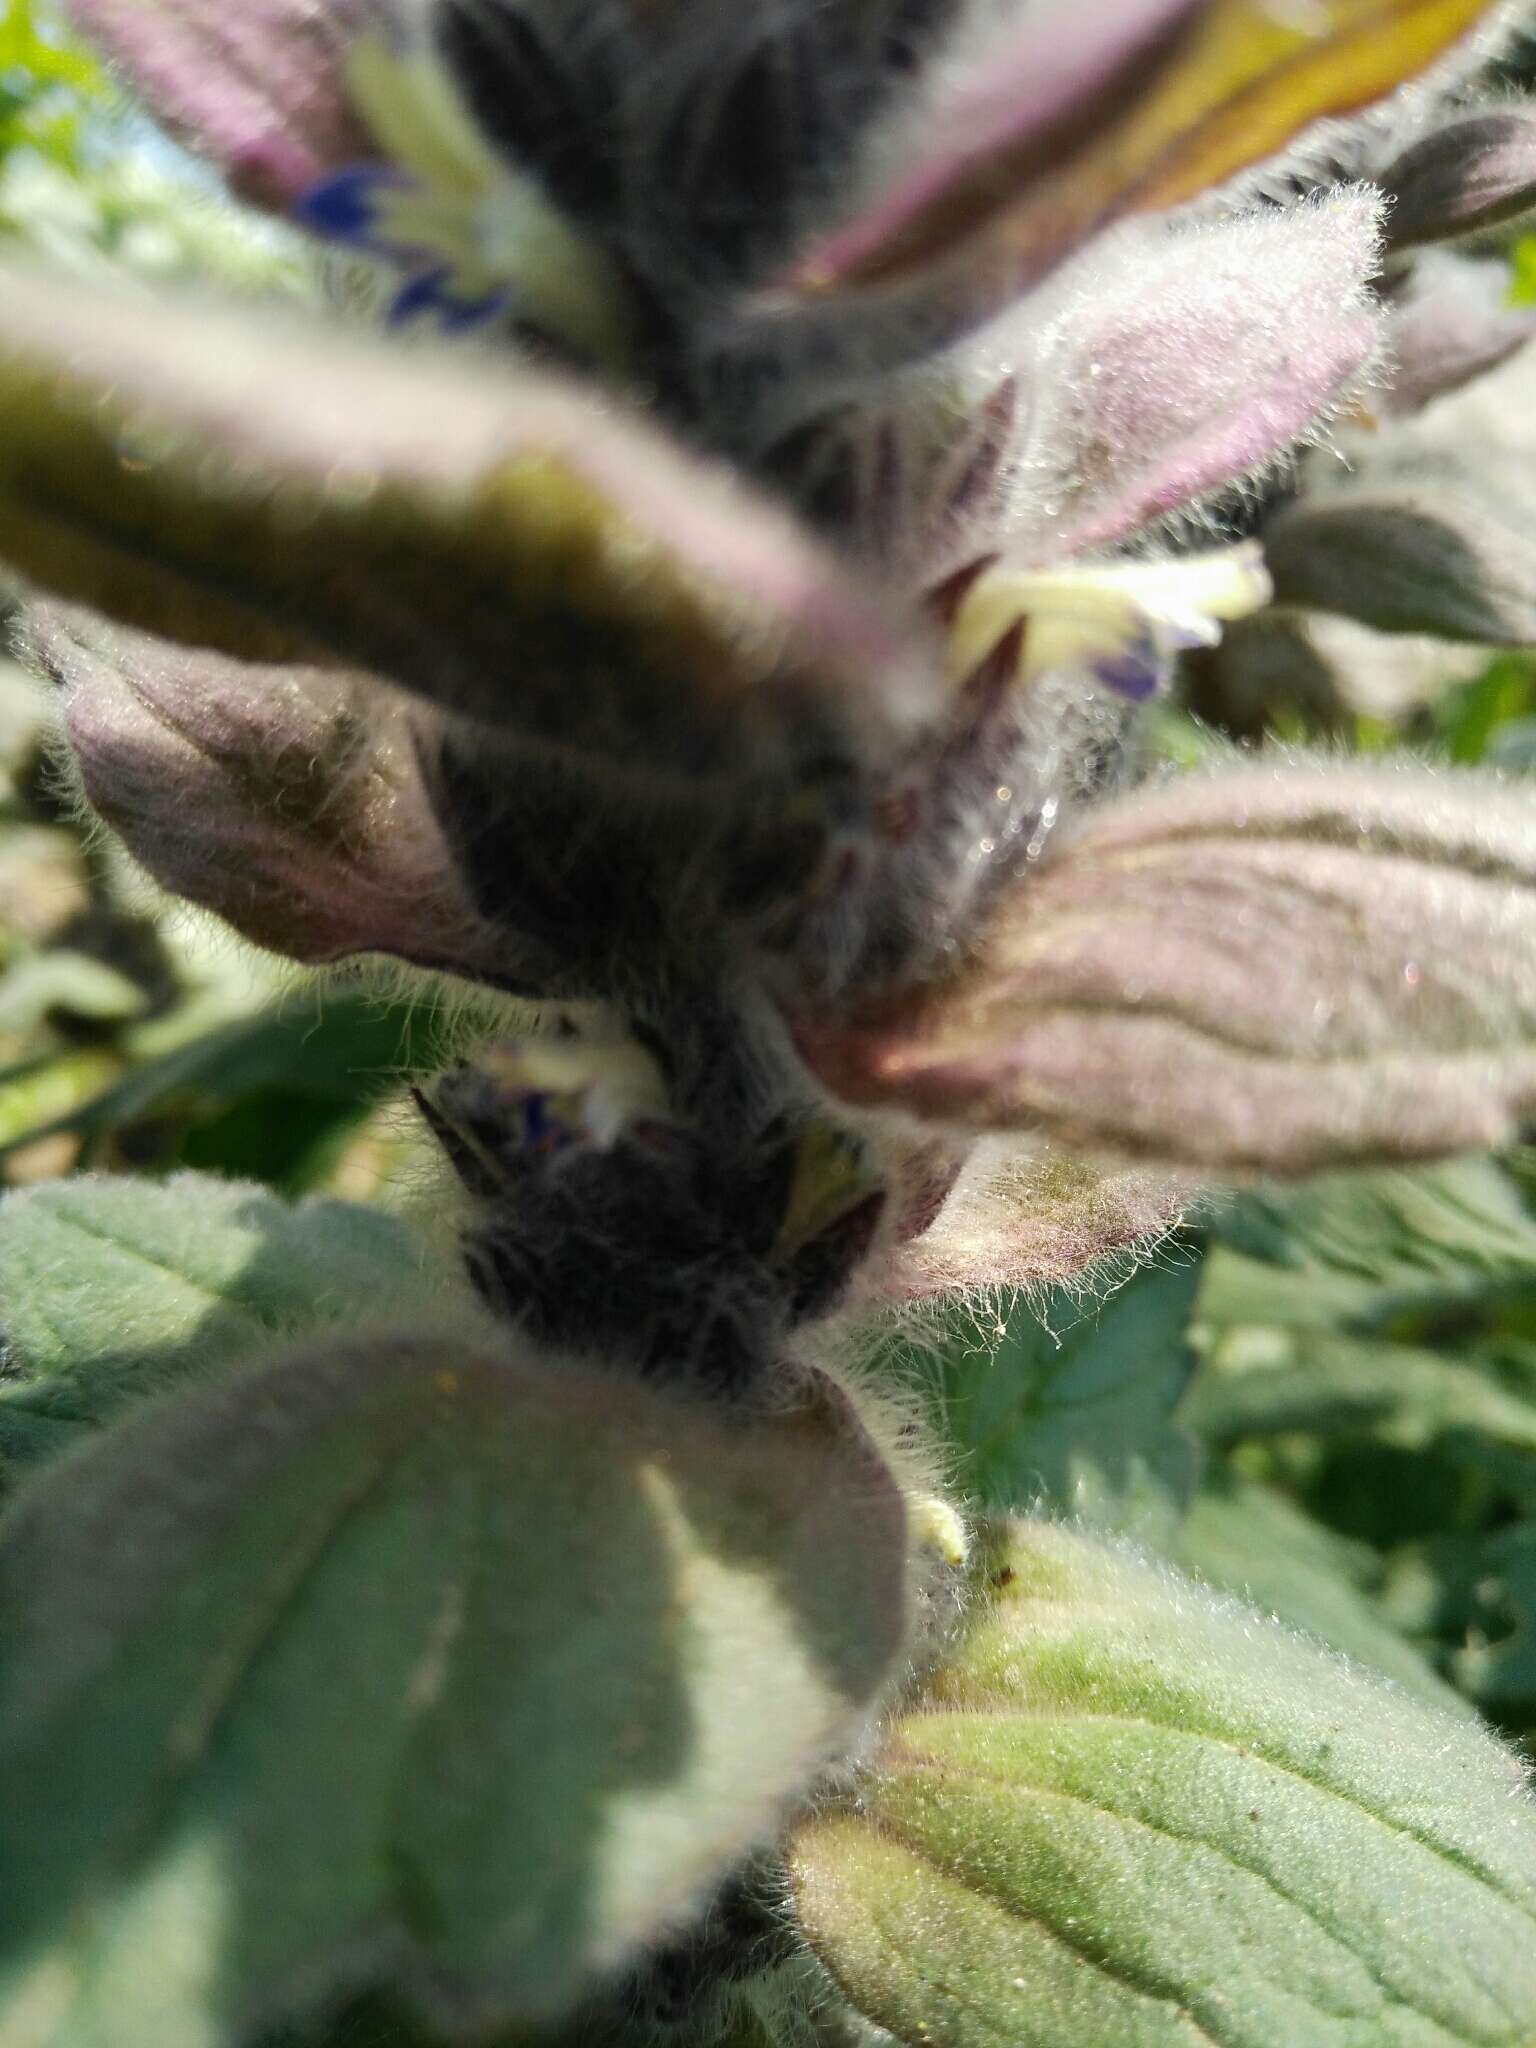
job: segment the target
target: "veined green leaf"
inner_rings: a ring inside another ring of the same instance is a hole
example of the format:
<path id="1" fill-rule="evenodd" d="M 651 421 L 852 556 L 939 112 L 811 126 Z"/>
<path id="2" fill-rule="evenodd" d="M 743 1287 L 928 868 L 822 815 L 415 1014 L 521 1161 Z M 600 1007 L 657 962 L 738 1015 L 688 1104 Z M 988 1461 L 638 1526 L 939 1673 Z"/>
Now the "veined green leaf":
<path id="1" fill-rule="evenodd" d="M 255 2024 L 352 1982 L 391 1981 L 461 2028 L 556 2016 L 642 1944 L 674 1933 L 850 1738 L 885 1680 L 905 1633 L 905 1518 L 900 1492 L 841 1394 L 815 1376 L 769 1415 L 723 1410 L 594 1368 L 441 1331 L 322 1345 L 133 1416 L 24 1493 L 0 1530 L 0 1896 L 0 2043 L 5 2048 L 223 2048 Z"/>
<path id="2" fill-rule="evenodd" d="M 6 1371 L 0 1379 L 0 1466 L 51 1457 L 138 1397 L 186 1379 L 223 1373 L 280 1343 L 325 1328 L 416 1316 L 470 1295 L 453 1262 L 432 1253 L 398 1220 L 362 1206 L 322 1199 L 287 1205 L 257 1186 L 184 1174 L 163 1185 L 107 1177 L 70 1179 L 15 1192 L 0 1202 L 0 1316 Z"/>
<path id="3" fill-rule="evenodd" d="M 1196 1498 L 1179 1533 L 1176 1558 L 1219 1589 L 1255 1603 L 1288 1626 L 1305 1631 L 1401 1685 L 1405 1690 L 1440 1710 L 1466 1716 L 1473 1711 L 1398 1632 L 1358 1582 L 1363 1546 L 1353 1546 L 1314 1522 L 1272 1488 L 1240 1480 L 1226 1488 L 1207 1484 Z"/>
<path id="4" fill-rule="evenodd" d="M 1523 2048 L 1536 2032 L 1536 1813 L 1516 1759 L 1486 1734 L 1137 1556 L 1054 1525 L 1016 1522 L 979 1559 L 982 1598 L 967 1642 L 900 1716 L 849 1806 L 804 1821 L 789 1852 L 799 1918 L 819 1954 L 861 2010 L 906 2043 L 942 2048 L 1189 2048 L 1329 2048 L 1348 2039 L 1380 2048 Z"/>
<path id="5" fill-rule="evenodd" d="M 1193 1442 L 1172 1418 L 1192 1366 L 1185 1335 L 1200 1269 L 1191 1261 L 1146 1267 L 1099 1304 L 1061 1291 L 1017 1304 L 995 1353 L 980 1350 L 956 1327 L 921 1375 L 941 1438 L 958 1452 L 955 1482 L 984 1509 L 995 1511 L 1036 1507 L 1157 1542 L 1170 1536 L 1194 1483 Z"/>

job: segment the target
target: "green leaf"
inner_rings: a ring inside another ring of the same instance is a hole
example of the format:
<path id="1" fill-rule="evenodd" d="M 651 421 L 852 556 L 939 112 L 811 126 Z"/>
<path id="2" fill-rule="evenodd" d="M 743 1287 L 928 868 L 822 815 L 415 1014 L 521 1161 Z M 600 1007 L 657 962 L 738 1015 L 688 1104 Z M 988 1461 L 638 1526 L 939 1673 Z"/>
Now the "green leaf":
<path id="1" fill-rule="evenodd" d="M 255 2024 L 372 1978 L 406 1984 L 439 2021 L 467 2029 L 559 2015 L 602 1973 L 677 1926 L 776 1824 L 784 1804 L 853 1739 L 905 1633 L 905 1514 L 899 1490 L 841 1394 L 818 1374 L 768 1413 L 724 1409 L 575 1362 L 442 1332 L 323 1345 L 131 1417 L 25 1492 L 0 1530 L 0 1892 L 0 2043 L 5 2048 L 224 2048 Z"/>
<path id="2" fill-rule="evenodd" d="M 1455 1656 L 1452 1667 L 1457 1683 L 1490 1714 L 1527 1717 L 1536 1703 L 1536 1524 L 1526 1521 L 1493 1533 L 1483 1546 L 1477 1591 L 1483 1610 L 1484 1627 Z"/>
<path id="3" fill-rule="evenodd" d="M 439 1013 L 430 1002 L 397 1006 L 361 995 L 296 1000 L 205 1031 L 148 1059 L 113 1084 L 50 1119 L 0 1133 L 0 1152 L 66 1131 L 94 1138 L 154 1117 L 194 1116 L 202 1121 L 259 1096 L 300 1096 L 350 1112 L 380 1097 L 407 1073 L 435 1065 L 442 1043 Z"/>
<path id="4" fill-rule="evenodd" d="M 185 1174 L 162 1186 L 128 1179 L 80 1178 L 17 1191 L 0 1203 L 0 1327 L 4 1332 L 5 1377 L 0 1378 L 0 1463 L 31 1463 L 54 1454 L 136 1397 L 180 1380 L 224 1371 L 283 1339 L 330 1326 L 421 1314 L 456 1292 L 469 1297 L 448 1260 L 432 1257 L 402 1222 L 372 1210 L 338 1201 L 313 1200 L 292 1207 L 253 1186 Z"/>
<path id="5" fill-rule="evenodd" d="M 41 951 L 8 966 L 0 993 L 0 1033 L 15 1034 L 29 1033 L 56 1011 L 97 1023 L 120 1023 L 141 1014 L 149 1006 L 145 992 L 125 975 L 86 954 L 62 949 Z"/>
<path id="6" fill-rule="evenodd" d="M 789 1855 L 800 1918 L 817 1951 L 862 2011 L 907 2043 L 939 2047 L 1184 2048 L 1196 2040 L 1216 2048 L 1472 2048 L 1524 2048 L 1536 2035 L 1536 1814 L 1515 1758 L 1487 1735 L 1131 1553 L 1047 1524 L 1014 1523 L 980 1559 L 989 1595 L 958 1655 L 899 1718 L 851 1807 L 803 1822 Z"/>
<path id="7" fill-rule="evenodd" d="M 72 1119 L 113 1084 L 121 1070 L 121 1060 L 111 1052 L 97 1048 L 80 1048 L 54 1056 L 45 1055 L 21 1061 L 0 1073 L 0 1157 L 43 1134 L 71 1127 Z"/>
<path id="8" fill-rule="evenodd" d="M 1307 1331 L 1239 1330 L 1216 1346 L 1191 1391 L 1184 1415 L 1208 1443 L 1218 1446 L 1249 1438 L 1271 1438 L 1298 1432 L 1337 1434 L 1371 1432 L 1403 1448 L 1418 1449 L 1448 1438 L 1479 1458 L 1498 1445 L 1527 1457 L 1536 1452 L 1536 1375 L 1511 1369 L 1503 1373 L 1479 1356 L 1460 1357 L 1389 1343 L 1337 1338 Z"/>
<path id="9" fill-rule="evenodd" d="M 1370 1551 L 1330 1533 L 1272 1488 L 1240 1480 L 1225 1488 L 1207 1487 L 1196 1497 L 1180 1533 L 1178 1561 L 1219 1589 L 1258 1604 L 1283 1624 L 1306 1632 L 1403 1686 L 1409 1693 L 1444 1711 L 1465 1715 L 1471 1710 L 1402 1636 L 1363 1589 L 1375 1572 Z"/>
<path id="10" fill-rule="evenodd" d="M 1034 1303 L 1021 1301 L 994 1356 L 980 1353 L 956 1331 L 948 1347 L 926 1364 L 925 1388 L 944 1442 L 958 1450 L 957 1483 L 987 1510 L 1040 1506 L 1107 1528 L 1131 1531 L 1150 1540 L 1170 1533 L 1194 1483 L 1194 1451 L 1189 1437 L 1171 1418 L 1191 1370 L 1185 1330 L 1198 1279 L 1198 1267 L 1193 1263 L 1145 1267 L 1102 1303 L 1087 1303 L 1064 1288 Z"/>
<path id="11" fill-rule="evenodd" d="M 1536 1286 L 1536 1226 L 1510 1176 L 1491 1158 L 1469 1158 L 1426 1169 L 1326 1176 L 1292 1193 L 1244 1195 L 1215 1224 L 1217 1242 L 1204 1269 L 1199 1305 L 1201 1322 L 1337 1330 L 1371 1330 L 1406 1336 L 1447 1312 L 1464 1310 L 1505 1289 Z"/>
<path id="12" fill-rule="evenodd" d="M 1402 1547 L 1392 1558 L 1383 1600 L 1398 1625 L 1423 1636 L 1436 1647 L 1453 1681 L 1491 1717 L 1512 1727 L 1528 1729 L 1536 1722 L 1536 1520 L 1522 1519 L 1480 1534 L 1443 1532 L 1422 1543 Z"/>
<path id="13" fill-rule="evenodd" d="M 1522 722 L 1532 709 L 1532 690 L 1536 675 L 1530 656 L 1512 650 L 1493 659 L 1473 682 L 1446 692 L 1432 707 L 1439 743 L 1454 761 L 1470 765 L 1497 758 L 1500 740 L 1512 723 Z"/>

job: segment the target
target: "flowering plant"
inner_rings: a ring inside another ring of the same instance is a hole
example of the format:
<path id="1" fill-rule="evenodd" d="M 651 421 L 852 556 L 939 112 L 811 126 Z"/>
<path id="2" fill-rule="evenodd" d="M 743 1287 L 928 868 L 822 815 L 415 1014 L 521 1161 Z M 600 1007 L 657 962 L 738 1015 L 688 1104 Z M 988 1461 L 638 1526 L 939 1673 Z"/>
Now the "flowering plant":
<path id="1" fill-rule="evenodd" d="M 0 306 L 0 550 L 28 584 L 23 644 L 56 685 L 81 791 L 158 882 L 294 961 L 381 954 L 505 998 L 506 1028 L 418 1095 L 456 1182 L 461 1267 L 369 1211 L 282 1206 L 214 1183 L 45 1190 L 6 1204 L 11 1368 L 91 1439 L 26 1484 L 0 1535 L 0 1865 L 17 1908 L 0 1943 L 0 2048 L 240 2042 L 378 1986 L 449 2039 L 793 2041 L 1528 2041 L 1536 2024 L 1536 1829 L 1514 1764 L 1489 1737 L 1115 1547 L 1039 1518 L 964 1525 L 915 1426 L 841 1363 L 882 1304 L 1068 1279 L 1168 1226 L 1194 1185 L 1489 1148 L 1536 1106 L 1536 835 L 1526 794 L 1493 778 L 1266 757 L 1173 781 L 1144 774 L 1144 718 L 1185 654 L 1260 631 L 1265 602 L 1496 643 L 1532 637 L 1499 536 L 1390 470 L 1415 406 L 1512 356 L 1529 329 L 1436 245 L 1487 230 L 1536 199 L 1536 124 L 1521 104 L 1471 97 L 1522 12 L 1450 0 L 781 0 L 750 10 L 489 0 L 77 0 L 78 21 L 239 191 L 377 270 L 388 332 L 100 292 L 18 268 Z M 125 1337 L 101 1274 L 48 1250 L 63 1214 L 77 1236 L 131 1237 L 217 1300 L 237 1268 L 264 1308 L 244 1329 L 159 1294 Z M 1286 459 L 1373 408 L 1387 482 L 1295 491 Z"/>

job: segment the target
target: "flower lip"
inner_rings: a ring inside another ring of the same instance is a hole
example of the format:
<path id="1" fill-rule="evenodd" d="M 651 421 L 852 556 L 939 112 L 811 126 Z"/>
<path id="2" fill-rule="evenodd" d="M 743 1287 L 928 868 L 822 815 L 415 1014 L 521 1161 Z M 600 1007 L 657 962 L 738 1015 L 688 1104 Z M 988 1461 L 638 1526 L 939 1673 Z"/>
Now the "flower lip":
<path id="1" fill-rule="evenodd" d="M 297 223 L 326 238 L 383 258 L 408 273 L 390 311 L 393 325 L 432 311 L 447 331 L 461 331 L 518 310 L 604 364 L 621 365 L 629 353 L 626 294 L 616 267 L 545 195 L 535 178 L 519 175 L 485 141 L 446 68 L 431 51 L 400 34 L 373 34 L 358 37 L 345 66 L 349 96 L 388 161 L 348 165 L 305 191 L 292 208 Z"/>
<path id="2" fill-rule="evenodd" d="M 1049 672 L 1082 669 L 1116 694 L 1140 702 L 1160 690 L 1177 652 L 1217 644 L 1223 623 L 1243 618 L 1268 603 L 1272 588 L 1257 543 L 1251 543 L 1167 562 L 1135 562 L 1025 570 L 994 562 L 973 577 L 949 616 L 948 668 L 952 682 L 961 683 L 1023 621 L 1014 682 L 1024 688 Z"/>

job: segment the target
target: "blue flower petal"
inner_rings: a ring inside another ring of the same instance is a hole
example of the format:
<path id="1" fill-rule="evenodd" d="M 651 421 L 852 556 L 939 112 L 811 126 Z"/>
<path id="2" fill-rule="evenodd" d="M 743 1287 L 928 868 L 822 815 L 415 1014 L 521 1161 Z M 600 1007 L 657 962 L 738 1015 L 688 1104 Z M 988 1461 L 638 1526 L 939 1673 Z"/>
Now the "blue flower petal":
<path id="1" fill-rule="evenodd" d="M 508 302 L 508 293 L 500 292 L 475 298 L 463 296 L 452 289 L 452 272 L 446 267 L 418 274 L 408 281 L 395 297 L 388 316 L 390 327 L 399 327 L 422 315 L 435 316 L 444 332 L 454 334 L 463 332 L 488 321 L 504 310 Z"/>
<path id="2" fill-rule="evenodd" d="M 1119 655 L 1094 662 L 1094 675 L 1106 687 L 1134 702 L 1141 702 L 1157 694 L 1163 682 L 1164 664 L 1152 648 L 1125 651 Z"/>
<path id="3" fill-rule="evenodd" d="M 390 166 L 360 165 L 346 169 L 311 188 L 294 205 L 293 214 L 299 224 L 333 240 L 366 248 L 378 248 L 379 200 L 384 193 L 397 191 L 411 181 Z"/>

